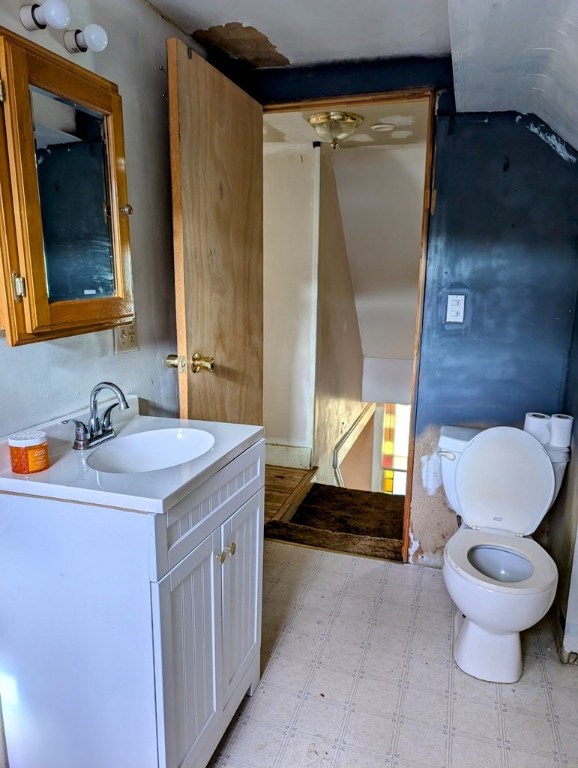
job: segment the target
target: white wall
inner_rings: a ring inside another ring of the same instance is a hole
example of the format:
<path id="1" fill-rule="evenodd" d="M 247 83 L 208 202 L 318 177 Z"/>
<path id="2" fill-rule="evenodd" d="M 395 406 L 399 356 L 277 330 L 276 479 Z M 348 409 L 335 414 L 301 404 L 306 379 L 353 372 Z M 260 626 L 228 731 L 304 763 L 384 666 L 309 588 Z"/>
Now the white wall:
<path id="1" fill-rule="evenodd" d="M 556 562 L 558 569 L 558 586 L 553 611 L 556 621 L 553 625 L 558 633 L 558 646 L 564 661 L 568 661 L 570 653 L 574 655 L 574 662 L 578 656 L 578 478 L 578 468 L 572 459 L 567 467 L 559 497 L 544 522 L 544 541 L 538 539 L 539 543 L 543 543 Z M 578 450 L 578 434 L 575 426 L 571 448 L 574 457 Z"/>
<path id="2" fill-rule="evenodd" d="M 363 402 L 411 404 L 411 388 L 413 360 L 399 360 L 368 357 L 364 357 L 363 366 L 362 397 Z"/>
<path id="3" fill-rule="evenodd" d="M 478 0 L 449 0 L 448 6 L 450 20 L 454 84 L 456 103 L 459 112 L 487 112 L 516 111 L 523 114 L 535 114 L 574 147 L 578 149 L 578 130 L 575 108 L 578 92 L 575 74 L 578 63 L 578 5 L 568 0 L 513 0 L 489 3 Z M 567 149 L 554 137 L 553 148 L 568 158 Z M 551 143 L 547 133 L 543 138 Z"/>
<path id="4" fill-rule="evenodd" d="M 313 395 L 314 389 L 317 280 L 317 207 L 314 183 L 315 163 L 314 150 L 310 144 L 302 146 L 265 145 L 264 166 L 264 422 L 267 445 L 267 461 L 272 464 L 309 468 L 313 441 Z"/>
<path id="5" fill-rule="evenodd" d="M 368 401 L 409 403 L 411 395 L 411 380 L 415 338 L 425 178 L 426 145 L 422 143 L 400 147 L 383 147 L 368 149 L 343 149 L 334 153 L 334 165 L 359 323 L 365 365 L 363 398 Z"/>
<path id="6" fill-rule="evenodd" d="M 167 91 L 166 77 L 159 67 L 166 67 L 165 41 L 169 36 L 185 38 L 141 0 L 82 0 L 70 3 L 73 25 L 80 28 L 91 22 L 99 23 L 109 31 L 109 45 L 105 53 L 69 55 L 61 44 L 62 33 L 50 30 L 26 31 L 20 23 L 18 12 L 23 0 L 3 0 L 0 12 L 1 25 L 115 82 L 119 87 L 123 102 L 129 200 L 135 210 L 130 222 L 134 291 L 140 350 L 115 356 L 112 330 L 9 349 L 4 338 L 0 338 L 0 434 L 6 434 L 23 427 L 51 419 L 86 405 L 91 388 L 100 380 L 112 380 L 126 392 L 138 394 L 148 402 L 149 412 L 176 415 L 178 410 L 176 372 L 165 367 L 165 355 L 176 351 L 173 281 L 168 132 L 168 106 L 162 95 Z"/>
<path id="7" fill-rule="evenodd" d="M 336 485 L 333 467 L 333 452 L 338 441 L 351 427 L 364 409 L 361 399 L 363 356 L 350 271 L 333 166 L 333 151 L 325 146 L 321 148 L 321 161 L 319 181 L 319 252 L 317 341 L 316 362 L 314 464 L 319 467 L 317 478 L 318 482 Z"/>
<path id="8" fill-rule="evenodd" d="M 578 548 L 575 546 L 572 562 L 569 589 L 565 616 L 566 618 L 563 639 L 561 645 L 562 657 L 563 661 L 571 661 L 578 664 Z M 575 542 L 578 541 L 578 530 L 575 534 Z"/>

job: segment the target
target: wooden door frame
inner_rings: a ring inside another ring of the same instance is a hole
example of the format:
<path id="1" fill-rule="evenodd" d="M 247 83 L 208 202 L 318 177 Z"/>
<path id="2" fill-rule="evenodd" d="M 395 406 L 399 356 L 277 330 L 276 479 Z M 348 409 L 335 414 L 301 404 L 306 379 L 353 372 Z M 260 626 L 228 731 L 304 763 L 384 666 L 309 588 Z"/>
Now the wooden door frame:
<path id="1" fill-rule="evenodd" d="M 433 176 L 435 113 L 435 88 L 416 88 L 402 91 L 346 95 L 337 97 L 270 103 L 263 105 L 263 115 L 267 114 L 298 111 L 361 105 L 373 105 L 395 101 L 414 101 L 427 99 L 429 103 L 426 137 L 426 149 L 420 255 L 418 281 L 418 295 L 412 371 L 410 413 L 410 435 L 408 451 L 407 486 L 404 507 L 402 545 L 402 558 L 404 563 L 409 561 L 411 501 L 415 452 L 415 426 L 417 382 L 419 373 L 426 271 L 427 248 L 429 217 L 435 206 L 435 192 L 432 188 Z"/>

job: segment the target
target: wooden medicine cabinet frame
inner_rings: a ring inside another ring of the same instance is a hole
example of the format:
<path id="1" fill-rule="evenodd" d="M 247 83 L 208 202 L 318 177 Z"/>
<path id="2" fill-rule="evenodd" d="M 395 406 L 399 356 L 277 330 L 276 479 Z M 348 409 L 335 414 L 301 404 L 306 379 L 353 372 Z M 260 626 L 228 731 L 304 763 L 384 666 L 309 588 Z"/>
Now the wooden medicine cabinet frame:
<path id="1" fill-rule="evenodd" d="M 128 205 L 121 98 L 115 84 L 0 27 L 1 120 L 0 125 L 0 326 L 5 330 L 7 343 L 12 346 L 106 329 L 131 322 L 134 318 L 131 271 L 128 215 L 132 209 Z M 114 287 L 112 295 L 49 301 L 48 290 L 30 87 L 102 116 L 106 141 L 108 201 L 107 211 L 112 243 Z"/>

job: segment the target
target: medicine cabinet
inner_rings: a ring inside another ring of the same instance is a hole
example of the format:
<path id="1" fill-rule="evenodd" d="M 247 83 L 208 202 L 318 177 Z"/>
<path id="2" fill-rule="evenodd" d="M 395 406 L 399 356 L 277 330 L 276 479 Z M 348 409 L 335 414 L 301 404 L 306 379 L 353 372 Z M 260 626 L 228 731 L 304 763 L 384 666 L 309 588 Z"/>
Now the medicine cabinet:
<path id="1" fill-rule="evenodd" d="M 132 212 L 127 197 L 121 99 L 116 85 L 0 27 L 0 193 L 0 240 L 1 262 L 0 289 L 0 323 L 10 346 L 111 328 L 134 320 L 131 277 L 128 215 Z"/>

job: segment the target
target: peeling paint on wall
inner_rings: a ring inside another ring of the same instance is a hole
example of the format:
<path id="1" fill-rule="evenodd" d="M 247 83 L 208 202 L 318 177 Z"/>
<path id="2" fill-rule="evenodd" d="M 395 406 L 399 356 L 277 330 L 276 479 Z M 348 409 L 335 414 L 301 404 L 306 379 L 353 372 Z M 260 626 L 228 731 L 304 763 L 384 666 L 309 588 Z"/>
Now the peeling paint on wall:
<path id="1" fill-rule="evenodd" d="M 254 67 L 275 67 L 290 64 L 289 60 L 282 54 L 278 50 L 263 33 L 251 26 L 245 26 L 239 22 L 230 22 L 226 24 L 212 27 L 205 30 L 198 30 L 193 33 L 193 39 L 208 51 L 217 49 L 236 59 L 246 62 Z"/>
<path id="2" fill-rule="evenodd" d="M 526 123 L 527 129 L 536 135 L 552 148 L 564 161 L 571 163 L 575 163 L 577 159 L 575 155 L 571 152 L 570 147 L 555 133 L 548 129 L 546 125 L 539 125 L 533 122 Z M 518 124 L 523 118 L 519 115 L 516 120 Z"/>
<path id="3" fill-rule="evenodd" d="M 430 496 L 434 494 L 442 486 L 441 463 L 440 458 L 436 450 L 433 454 L 427 455 L 421 457 L 422 482 L 426 494 Z"/>
<path id="4" fill-rule="evenodd" d="M 411 563 L 439 567 L 443 566 L 443 551 L 448 540 L 458 528 L 457 517 L 448 507 L 441 483 L 441 469 L 438 464 L 438 474 L 437 481 L 433 481 L 435 463 L 432 457 L 437 458 L 437 446 L 440 428 L 436 426 L 428 426 L 415 440 L 414 469 L 411 504 L 410 546 L 408 556 Z M 415 469 L 421 465 L 423 470 L 424 463 L 428 468 L 425 477 Z"/>
<path id="5" fill-rule="evenodd" d="M 413 562 L 415 556 L 420 554 L 421 548 L 420 542 L 413 536 L 413 532 L 410 528 L 409 535 L 410 542 L 408 551 L 409 559 Z"/>

